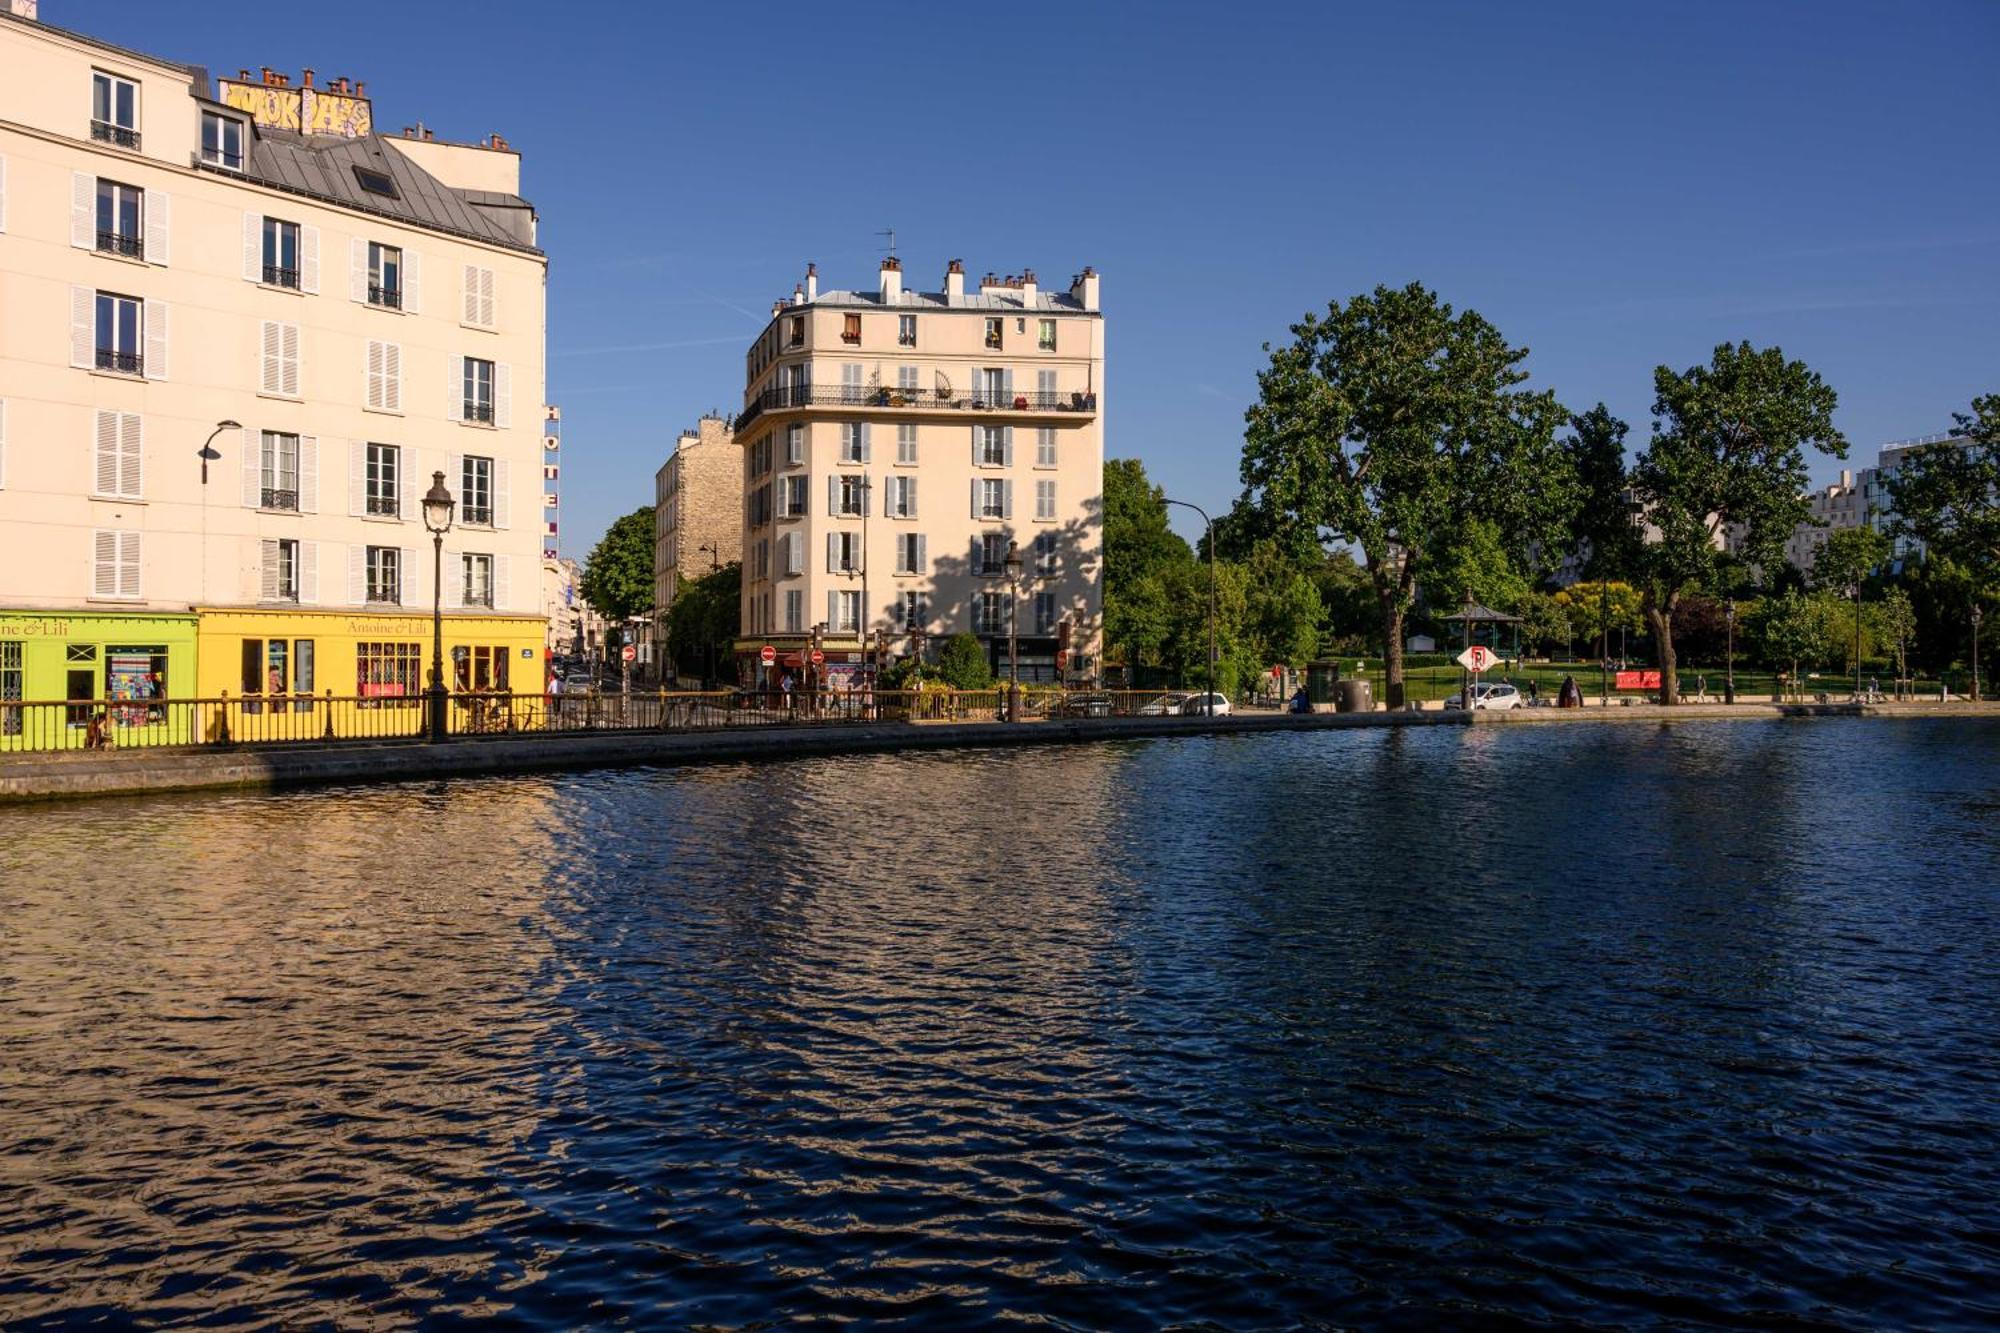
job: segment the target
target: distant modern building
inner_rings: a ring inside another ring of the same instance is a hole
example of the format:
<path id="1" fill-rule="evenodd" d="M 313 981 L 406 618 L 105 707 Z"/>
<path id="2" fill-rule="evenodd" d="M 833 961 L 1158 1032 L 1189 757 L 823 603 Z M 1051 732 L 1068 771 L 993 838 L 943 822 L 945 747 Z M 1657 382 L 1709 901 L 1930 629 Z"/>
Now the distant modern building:
<path id="1" fill-rule="evenodd" d="M 1810 576 L 1819 548 L 1831 532 L 1864 525 L 1890 535 L 1895 519 L 1888 484 L 1911 453 L 1924 448 L 1953 444 L 1958 438 L 1946 433 L 1884 444 L 1878 452 L 1876 465 L 1857 472 L 1843 468 L 1837 481 L 1805 496 L 1811 508 L 1812 519 L 1797 526 L 1785 546 L 1785 557 L 1788 563 Z M 1892 536 L 1892 560 L 1898 564 L 1921 555 L 1922 545 L 1910 539 Z M 1732 548 L 1740 546 L 1740 533 L 1732 532 Z"/>
<path id="2" fill-rule="evenodd" d="M 703 416 L 694 430 L 681 432 L 674 451 L 655 474 L 655 512 L 653 641 L 664 644 L 667 619 L 681 579 L 695 580 L 742 558 L 744 473 L 742 453 L 727 422 L 716 416 Z"/>
<path id="3" fill-rule="evenodd" d="M 1090 676 L 1097 671 L 1101 618 L 1104 338 L 1099 274 L 1087 267 L 1064 290 L 1044 291 L 1033 273 L 985 279 L 968 292 L 962 263 L 951 261 L 939 292 L 906 291 L 899 260 L 883 260 L 875 291 L 820 291 L 814 267 L 747 350 L 744 408 L 734 427 L 742 454 L 744 571 L 739 671 L 746 684 L 797 668 L 818 633 L 832 684 L 863 668 L 868 650 L 896 656 L 960 631 L 978 635 L 996 667 L 1005 671 L 1009 626 L 1017 625 L 1022 679 Z M 1002 571 L 1009 543 L 1017 543 L 1025 575 L 1017 596 Z M 757 665 L 766 644 L 779 658 L 769 673 Z"/>
<path id="4" fill-rule="evenodd" d="M 31 699 L 358 694 L 386 703 L 418 694 L 429 668 L 434 577 L 442 584 L 448 671 L 465 688 L 504 687 L 541 652 L 545 632 L 534 582 L 543 548 L 527 492 L 541 472 L 546 268 L 533 207 L 519 195 L 521 156 L 497 136 L 476 144 L 445 143 L 424 129 L 379 133 L 364 84 L 263 70 L 222 77 L 41 22 L 30 0 L 0 0 L 0 576 L 0 696 Z M 438 570 L 420 506 L 437 473 L 457 505 Z M 151 725 L 147 709 L 123 709 L 118 725 Z"/>

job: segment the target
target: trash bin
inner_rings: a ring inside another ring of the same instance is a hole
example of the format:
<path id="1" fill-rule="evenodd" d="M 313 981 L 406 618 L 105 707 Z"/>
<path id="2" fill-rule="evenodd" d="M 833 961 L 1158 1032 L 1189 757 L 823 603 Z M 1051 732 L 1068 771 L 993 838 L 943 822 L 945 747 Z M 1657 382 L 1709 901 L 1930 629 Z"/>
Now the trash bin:
<path id="1" fill-rule="evenodd" d="M 1358 712 L 1368 712 L 1373 710 L 1372 688 L 1370 682 L 1364 678 L 1348 678 L 1336 682 L 1334 688 L 1336 711 L 1341 713 Z"/>

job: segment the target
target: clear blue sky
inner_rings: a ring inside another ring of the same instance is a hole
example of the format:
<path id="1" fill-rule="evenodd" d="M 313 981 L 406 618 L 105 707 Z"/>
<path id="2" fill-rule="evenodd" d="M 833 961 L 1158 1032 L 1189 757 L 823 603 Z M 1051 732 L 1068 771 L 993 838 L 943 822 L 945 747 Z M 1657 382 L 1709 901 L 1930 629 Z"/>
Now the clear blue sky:
<path id="1" fill-rule="evenodd" d="M 1645 438 L 1653 366 L 1694 364 L 1720 339 L 1776 343 L 1821 371 L 1840 392 L 1840 421 L 1866 462 L 1881 441 L 1943 429 L 1975 393 L 2000 391 L 1999 3 L 1593 3 L 1336 5 L 1016 4 L 976 12 L 949 6 L 452 3 L 370 0 L 257 8 L 166 0 L 42 0 L 45 20 L 220 71 L 263 65 L 365 79 L 387 129 L 419 120 L 461 141 L 499 131 L 519 148 L 551 261 L 549 393 L 566 413 L 564 550 L 581 558 L 612 516 L 651 499 L 651 477 L 677 432 L 704 410 L 740 404 L 742 350 L 812 258 L 832 287 L 873 283 L 882 227 L 895 227 L 910 280 L 934 288 L 951 256 L 976 274 L 1033 267 L 1050 284 L 1090 262 L 1105 275 L 1107 454 L 1140 457 L 1174 496 L 1222 507 L 1236 494 L 1242 418 L 1267 341 L 1305 310 L 1382 283 L 1425 282 L 1533 349 L 1533 375 L 1576 409 L 1604 399 Z"/>

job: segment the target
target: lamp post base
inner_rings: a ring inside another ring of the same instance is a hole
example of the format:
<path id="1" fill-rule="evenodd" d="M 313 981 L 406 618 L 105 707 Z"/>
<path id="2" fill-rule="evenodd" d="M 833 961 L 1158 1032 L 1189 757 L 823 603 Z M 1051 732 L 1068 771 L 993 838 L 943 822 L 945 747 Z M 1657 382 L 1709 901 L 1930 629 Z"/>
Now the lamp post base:
<path id="1" fill-rule="evenodd" d="M 443 743 L 447 738 L 448 692 L 442 685 L 434 685 L 426 690 L 427 738 L 430 743 Z"/>

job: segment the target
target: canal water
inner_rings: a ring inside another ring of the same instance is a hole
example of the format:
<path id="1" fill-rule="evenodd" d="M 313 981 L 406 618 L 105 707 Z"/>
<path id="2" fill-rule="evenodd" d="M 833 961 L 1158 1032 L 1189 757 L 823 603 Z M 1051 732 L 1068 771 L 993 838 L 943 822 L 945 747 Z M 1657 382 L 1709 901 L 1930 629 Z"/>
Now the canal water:
<path id="1" fill-rule="evenodd" d="M 1715 1324 L 1990 1328 L 2000 1306 L 2000 727 L 1990 723 L 1827 721 L 1317 732 L 0 809 L 0 1322 L 731 1326 L 841 1320 L 954 1328 L 1032 1319 L 1063 1328 Z"/>

